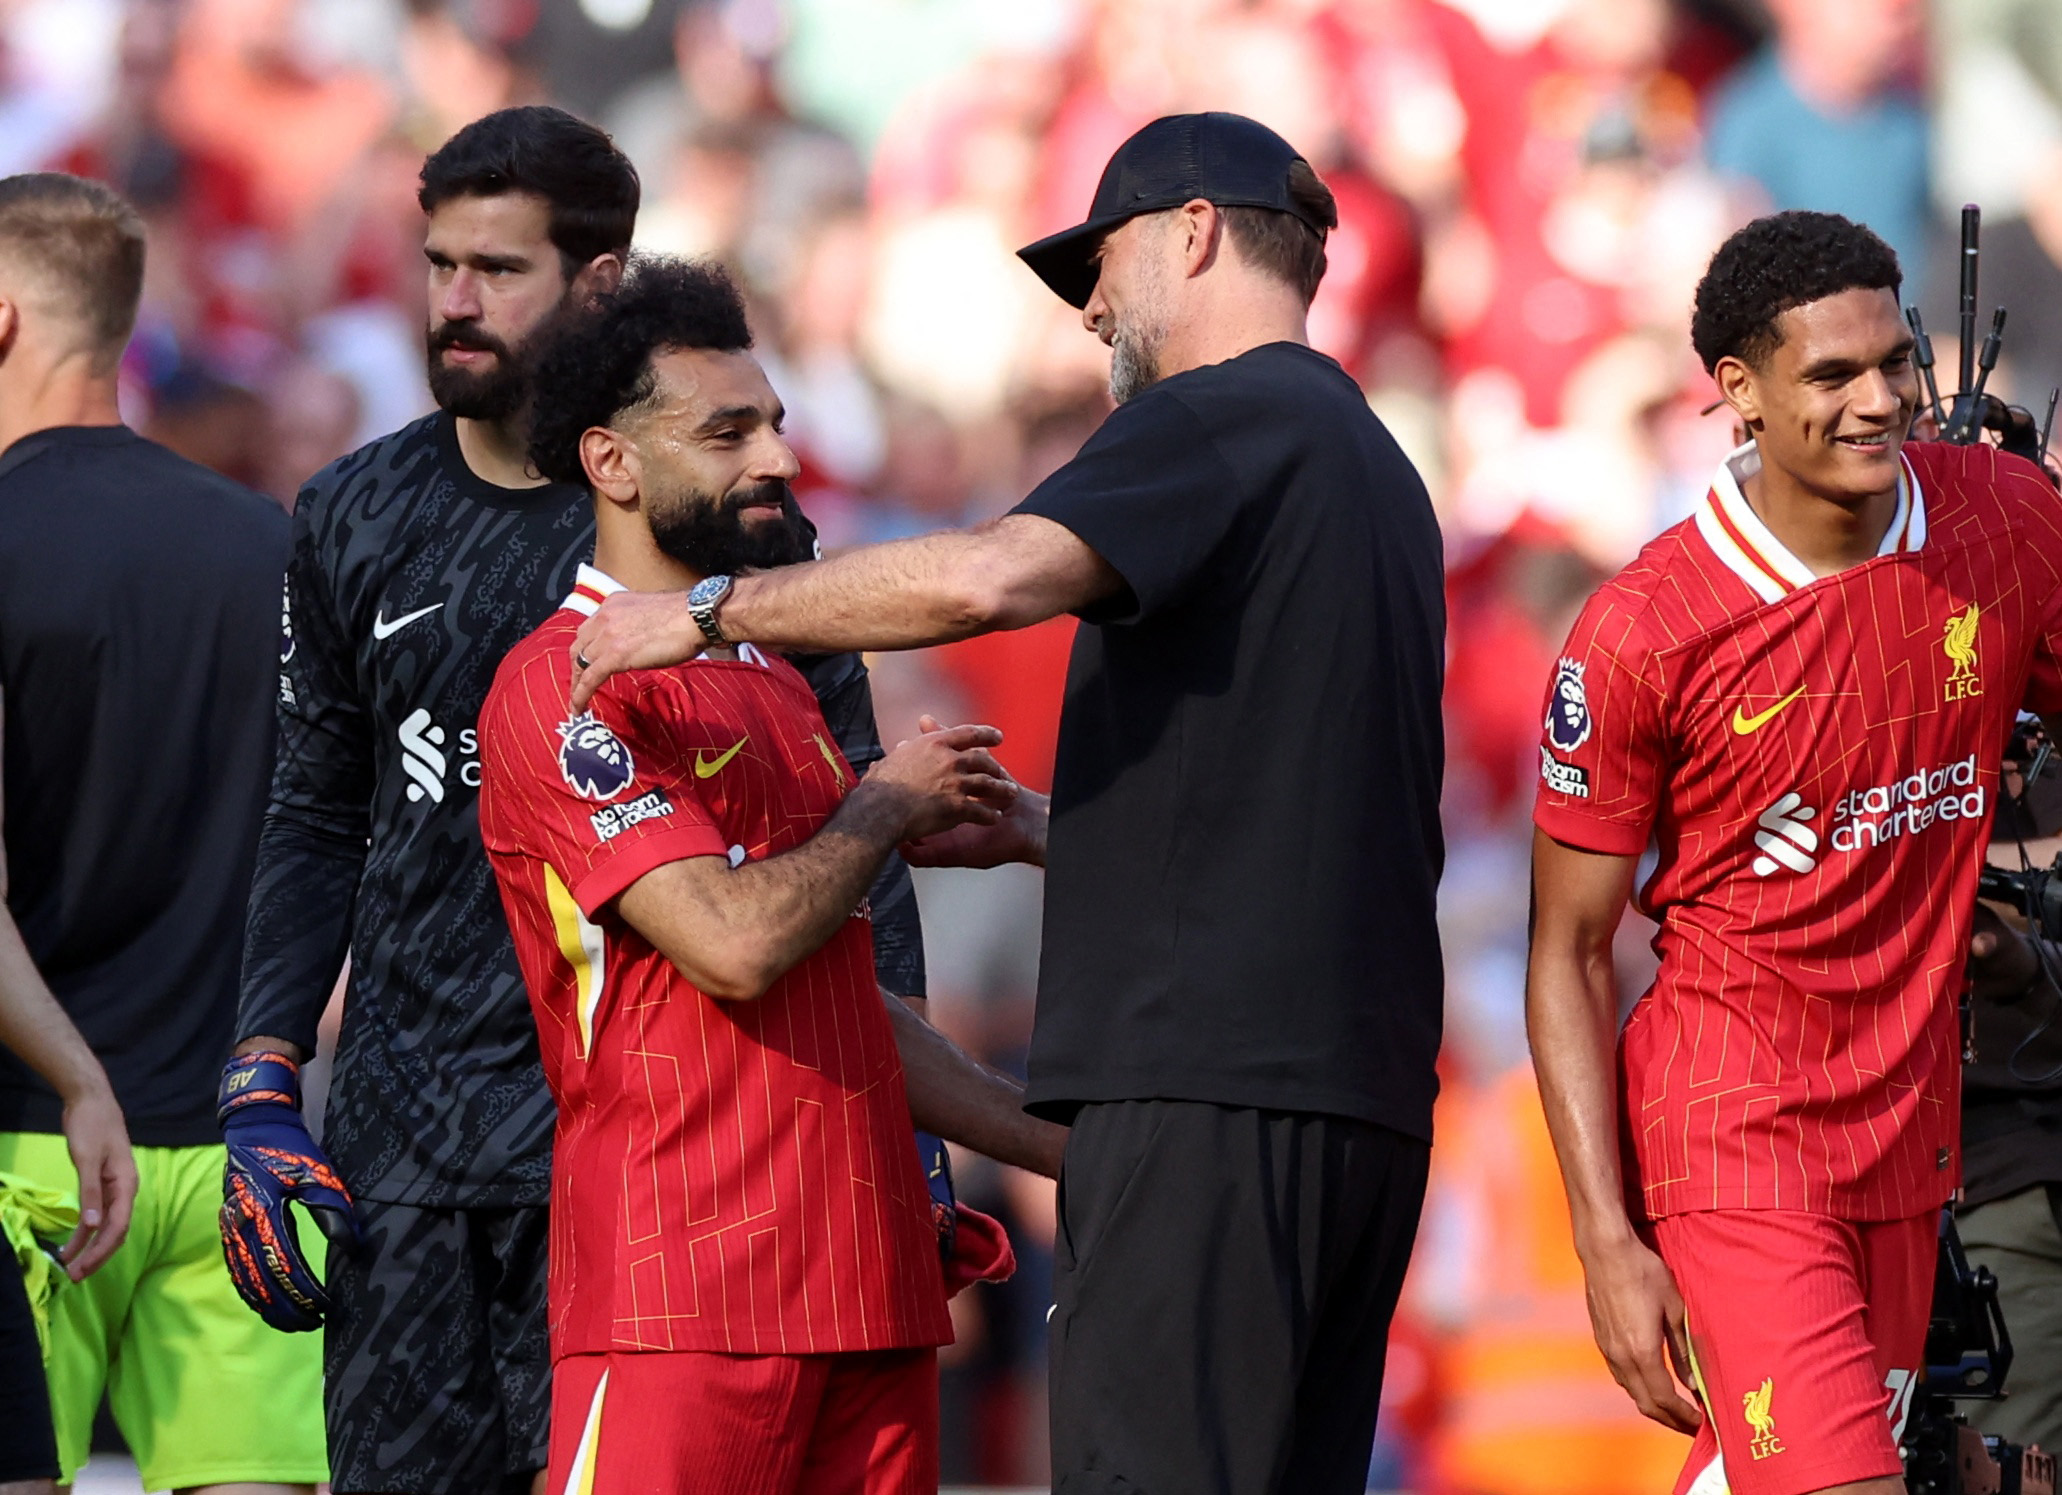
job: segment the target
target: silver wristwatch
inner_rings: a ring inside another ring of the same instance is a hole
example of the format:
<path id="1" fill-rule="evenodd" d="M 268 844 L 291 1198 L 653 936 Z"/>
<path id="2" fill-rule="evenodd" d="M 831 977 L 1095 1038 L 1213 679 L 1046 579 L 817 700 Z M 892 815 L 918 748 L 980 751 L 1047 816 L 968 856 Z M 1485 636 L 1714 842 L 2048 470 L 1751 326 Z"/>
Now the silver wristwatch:
<path id="1" fill-rule="evenodd" d="M 722 632 L 716 617 L 717 608 L 730 592 L 733 584 L 733 576 L 725 574 L 706 578 L 695 585 L 687 594 L 687 605 L 691 616 L 709 643 L 715 645 L 723 645 L 730 642 Z"/>

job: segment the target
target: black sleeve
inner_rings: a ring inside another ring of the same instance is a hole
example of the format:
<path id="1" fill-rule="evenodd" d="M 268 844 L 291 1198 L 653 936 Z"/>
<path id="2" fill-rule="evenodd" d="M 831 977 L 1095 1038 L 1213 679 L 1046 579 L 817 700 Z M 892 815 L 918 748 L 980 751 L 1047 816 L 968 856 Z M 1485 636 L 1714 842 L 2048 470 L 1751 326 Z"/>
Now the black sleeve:
<path id="1" fill-rule="evenodd" d="M 1013 511 L 1048 518 L 1072 531 L 1122 576 L 1128 590 L 1082 611 L 1080 617 L 1095 623 L 1134 623 L 1188 597 L 1214 573 L 1226 541 L 1241 519 L 1248 495 L 1235 479 L 1203 421 L 1180 399 L 1162 390 L 1148 390 L 1114 411 L 1071 462 L 1047 478 Z"/>
<path id="2" fill-rule="evenodd" d="M 367 847 L 375 769 L 369 727 L 356 687 L 351 645 L 320 555 L 319 494 L 311 485 L 297 506 L 286 585 L 277 712 L 279 735 L 270 797 L 260 834 L 247 923 L 237 1040 L 263 1034 L 285 1038 L 313 1052 L 319 1018 L 348 951 L 352 910 Z"/>
<path id="3" fill-rule="evenodd" d="M 902 996 L 927 996 L 924 951 L 919 911 L 910 870 L 899 854 L 890 854 L 870 892 L 877 980 L 888 990 Z M 832 736 L 856 774 L 862 774 L 884 755 L 876 722 L 868 670 L 859 655 L 850 653 L 825 656 L 795 656 L 792 661 L 814 690 Z"/>

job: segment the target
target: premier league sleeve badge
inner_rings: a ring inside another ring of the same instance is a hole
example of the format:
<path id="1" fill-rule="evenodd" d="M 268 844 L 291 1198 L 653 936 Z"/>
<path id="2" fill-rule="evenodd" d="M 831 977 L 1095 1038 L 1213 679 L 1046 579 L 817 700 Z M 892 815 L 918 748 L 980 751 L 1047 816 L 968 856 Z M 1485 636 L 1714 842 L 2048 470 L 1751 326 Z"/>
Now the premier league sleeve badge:
<path id="1" fill-rule="evenodd" d="M 1573 752 L 1590 738 L 1593 722 L 1587 699 L 1583 663 L 1563 656 L 1557 663 L 1547 717 L 1544 724 L 1548 742 L 1553 748 L 1564 754 Z"/>
<path id="2" fill-rule="evenodd" d="M 606 724 L 588 712 L 557 727 L 562 740 L 557 758 L 564 780 L 578 795 L 591 800 L 605 802 L 619 795 L 634 781 L 635 769 L 630 749 Z"/>

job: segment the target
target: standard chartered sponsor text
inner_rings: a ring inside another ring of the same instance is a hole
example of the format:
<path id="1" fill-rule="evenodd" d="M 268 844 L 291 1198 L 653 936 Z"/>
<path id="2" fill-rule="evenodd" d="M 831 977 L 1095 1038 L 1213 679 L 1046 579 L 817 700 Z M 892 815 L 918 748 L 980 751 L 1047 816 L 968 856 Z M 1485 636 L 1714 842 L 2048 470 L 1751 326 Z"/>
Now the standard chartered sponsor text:
<path id="1" fill-rule="evenodd" d="M 1973 754 L 1963 760 L 1928 770 L 1917 771 L 1889 783 L 1847 793 L 1832 806 L 1830 844 L 1835 851 L 1847 852 L 1867 849 L 1902 836 L 1922 832 L 1938 821 L 1981 820 L 1988 808 L 1987 791 L 1981 782 L 1976 758 Z"/>

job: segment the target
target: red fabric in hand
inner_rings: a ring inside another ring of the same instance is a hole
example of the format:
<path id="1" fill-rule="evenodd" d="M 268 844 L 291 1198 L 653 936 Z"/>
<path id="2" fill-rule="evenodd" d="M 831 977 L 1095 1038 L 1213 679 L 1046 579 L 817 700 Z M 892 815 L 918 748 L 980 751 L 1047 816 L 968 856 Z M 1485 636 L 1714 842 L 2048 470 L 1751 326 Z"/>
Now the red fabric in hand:
<path id="1" fill-rule="evenodd" d="M 945 1265 L 944 1275 L 948 1300 L 974 1282 L 1000 1282 L 1008 1280 L 1016 1270 L 1016 1257 L 1005 1230 L 999 1220 L 955 1202 L 956 1220 L 952 1253 Z"/>

